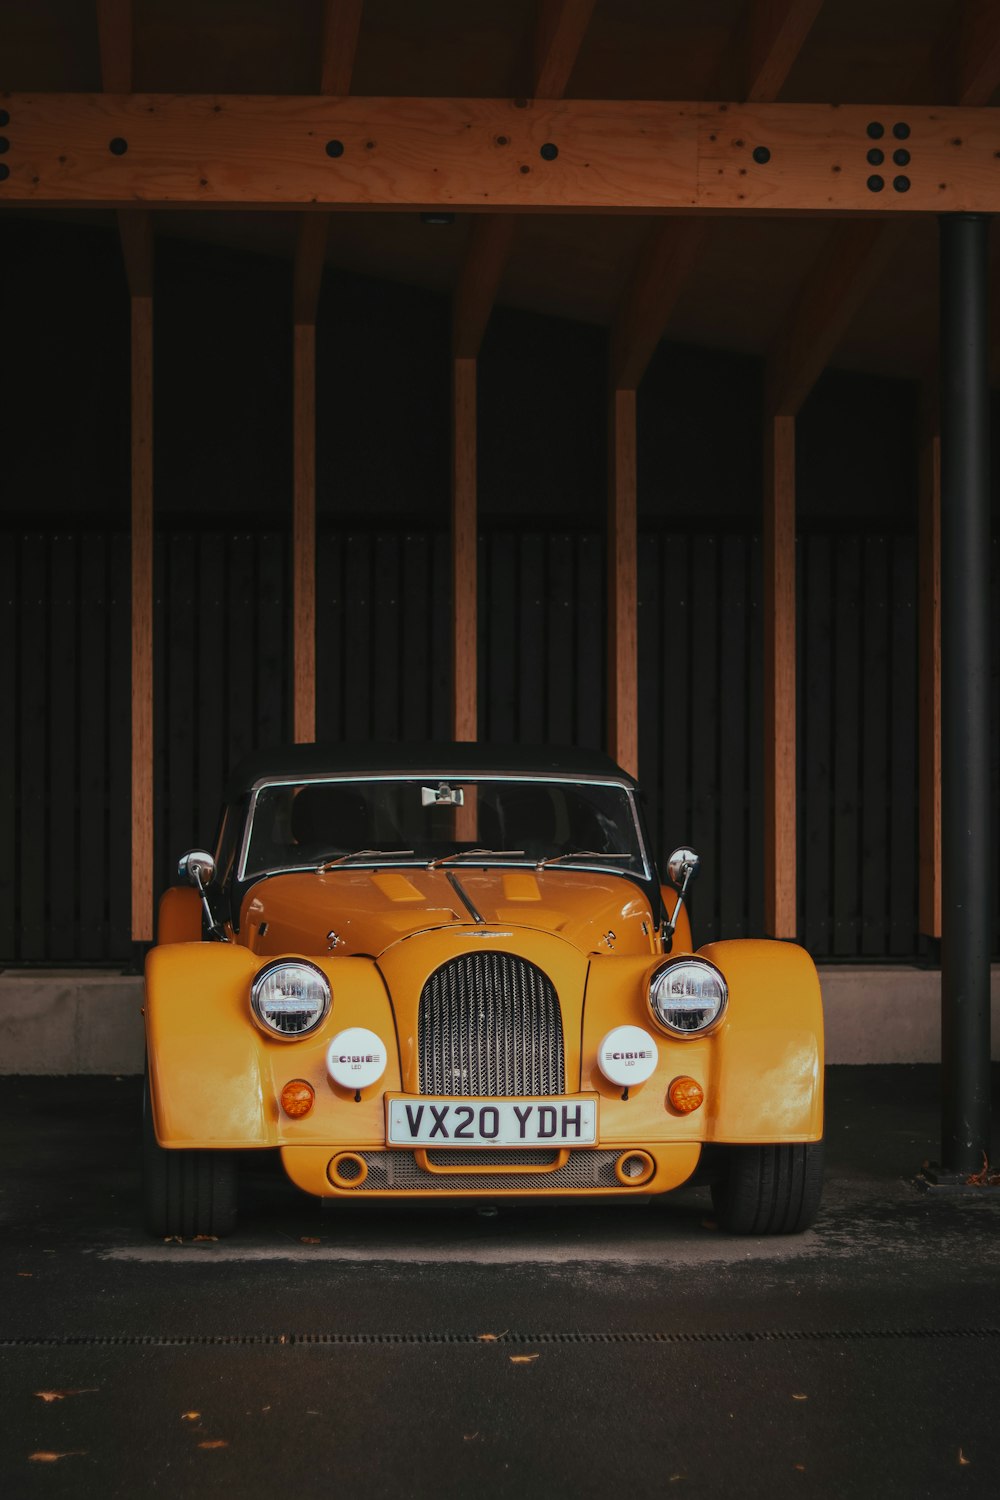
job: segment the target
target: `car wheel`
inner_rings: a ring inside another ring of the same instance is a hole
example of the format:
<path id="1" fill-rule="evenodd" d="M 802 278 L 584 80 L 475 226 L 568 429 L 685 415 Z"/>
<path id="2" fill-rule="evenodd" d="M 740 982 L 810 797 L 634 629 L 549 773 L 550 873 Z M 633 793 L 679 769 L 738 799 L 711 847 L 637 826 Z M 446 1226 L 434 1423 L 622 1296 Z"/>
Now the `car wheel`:
<path id="1" fill-rule="evenodd" d="M 198 1235 L 227 1236 L 235 1230 L 237 1218 L 237 1164 L 235 1152 L 211 1150 L 164 1149 L 157 1141 L 153 1124 L 148 1069 L 144 1083 L 142 1132 L 143 1150 L 143 1197 L 145 1226 L 155 1236 L 193 1237 Z"/>
<path id="2" fill-rule="evenodd" d="M 791 1234 L 800 1232 L 811 1226 L 819 1209 L 823 1182 L 823 1141 L 812 1143 L 729 1147 L 721 1175 L 712 1185 L 712 1201 L 721 1227 L 731 1233 L 750 1235 Z"/>

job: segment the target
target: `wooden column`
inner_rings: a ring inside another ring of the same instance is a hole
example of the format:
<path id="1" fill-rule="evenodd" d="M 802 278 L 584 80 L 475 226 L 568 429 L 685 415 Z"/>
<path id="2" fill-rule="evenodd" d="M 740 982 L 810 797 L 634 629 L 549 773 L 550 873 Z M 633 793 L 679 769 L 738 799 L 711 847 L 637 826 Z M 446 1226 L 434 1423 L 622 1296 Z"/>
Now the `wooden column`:
<path id="1" fill-rule="evenodd" d="M 923 935 L 940 939 L 942 930 L 941 883 L 941 516 L 940 424 L 937 379 L 925 382 L 921 394 L 919 473 L 918 560 L 919 823 L 919 930 Z"/>
<path id="2" fill-rule="evenodd" d="M 795 417 L 789 414 L 772 414 L 765 423 L 765 483 L 763 529 L 764 571 L 764 700 L 765 729 L 764 806 L 765 815 L 765 932 L 774 938 L 796 937 L 796 637 L 795 530 Z"/>
<path id="3" fill-rule="evenodd" d="M 132 817 L 132 937 L 135 942 L 151 942 L 154 935 L 153 902 L 153 782 L 154 778 L 153 699 L 153 343 L 152 238 L 148 215 L 122 215 L 120 228 L 131 290 L 131 777 Z"/>
<path id="4" fill-rule="evenodd" d="M 314 322 L 295 323 L 293 333 L 293 506 L 292 529 L 293 652 L 293 734 L 295 742 L 313 742 L 316 737 L 316 706 L 315 451 L 316 419 L 315 380 L 316 331 Z"/>
<path id="5" fill-rule="evenodd" d="M 452 630 L 452 739 L 475 741 L 478 731 L 477 672 L 477 550 L 476 413 L 477 363 L 475 358 L 458 357 L 452 359 L 452 497 L 451 526 Z"/>
<path id="6" fill-rule="evenodd" d="M 610 394 L 609 409 L 608 606 L 608 715 L 607 738 L 610 755 L 630 774 L 637 775 L 638 764 L 637 575 L 636 390 L 615 388 Z"/>

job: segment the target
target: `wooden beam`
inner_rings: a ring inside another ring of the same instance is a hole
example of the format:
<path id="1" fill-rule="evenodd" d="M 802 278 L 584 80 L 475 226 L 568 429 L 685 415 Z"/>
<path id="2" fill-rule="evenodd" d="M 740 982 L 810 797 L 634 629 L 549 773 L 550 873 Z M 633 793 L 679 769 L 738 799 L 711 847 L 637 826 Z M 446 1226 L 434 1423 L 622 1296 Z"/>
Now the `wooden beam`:
<path id="1" fill-rule="evenodd" d="M 323 95 L 346 95 L 350 92 L 360 30 L 364 0 L 324 0 L 321 79 L 320 90 Z"/>
<path id="2" fill-rule="evenodd" d="M 610 370 L 612 387 L 633 390 L 637 388 L 700 254 L 708 227 L 706 219 L 668 218 L 651 226 L 632 273 L 612 328 L 610 344 Z"/>
<path id="3" fill-rule="evenodd" d="M 452 359 L 452 499 L 451 524 L 452 600 L 452 708 L 451 737 L 456 740 L 476 741 L 478 734 L 477 673 L 477 433 L 476 416 L 477 370 L 475 358 Z"/>
<path id="4" fill-rule="evenodd" d="M 542 0 L 540 7 L 534 42 L 532 96 L 539 99 L 557 99 L 564 95 L 594 8 L 595 0 Z"/>
<path id="5" fill-rule="evenodd" d="M 96 0 L 96 8 L 102 89 L 107 93 L 126 94 L 132 92 L 133 76 L 132 0 Z"/>
<path id="6" fill-rule="evenodd" d="M 764 716 L 765 726 L 764 781 L 764 882 L 765 933 L 774 938 L 795 938 L 797 930 L 796 819 L 795 422 L 794 416 L 778 413 L 767 420 L 765 430 L 765 484 L 763 530 L 764 572 Z"/>
<path id="7" fill-rule="evenodd" d="M 19 206 L 448 208 L 492 212 L 540 211 L 897 214 L 995 210 L 1000 191 L 1000 111 L 983 108 L 776 104 L 734 105 L 650 102 L 262 96 L 104 95 L 6 95 L 9 176 L 0 183 L 0 203 Z M 866 159 L 870 123 L 907 125 L 911 167 L 874 174 Z M 883 177 L 883 191 L 868 188 L 872 175 Z M 894 189 L 895 177 L 906 178 L 908 191 Z M 555 146 L 556 157 L 542 157 L 542 147 Z"/>
<path id="8" fill-rule="evenodd" d="M 455 357 L 473 359 L 477 357 L 507 260 L 514 229 L 514 219 L 507 215 L 485 215 L 476 217 L 470 228 L 469 240 L 453 298 L 452 317 L 452 352 Z"/>
<path id="9" fill-rule="evenodd" d="M 608 599 L 608 709 L 607 736 L 609 755 L 631 775 L 638 774 L 637 555 L 637 448 L 636 393 L 634 389 L 612 389 L 609 404 Z"/>
<path id="10" fill-rule="evenodd" d="M 902 225 L 876 220 L 861 220 L 838 224 L 801 290 L 790 321 L 767 364 L 765 406 L 768 413 L 797 413 L 857 312 L 882 275 L 901 242 Z"/>
<path id="11" fill-rule="evenodd" d="M 939 402 L 937 378 L 924 380 L 921 390 L 919 473 L 918 568 L 919 902 L 919 931 L 929 938 L 942 937 L 941 881 L 941 542 L 940 511 L 941 489 Z"/>
<path id="12" fill-rule="evenodd" d="M 995 0 L 964 0 L 959 27 L 955 100 L 959 106 L 987 106 L 1000 86 L 1000 7 Z"/>
<path id="13" fill-rule="evenodd" d="M 749 15 L 745 99 L 751 102 L 772 102 L 776 100 L 822 6 L 824 0 L 752 0 Z"/>

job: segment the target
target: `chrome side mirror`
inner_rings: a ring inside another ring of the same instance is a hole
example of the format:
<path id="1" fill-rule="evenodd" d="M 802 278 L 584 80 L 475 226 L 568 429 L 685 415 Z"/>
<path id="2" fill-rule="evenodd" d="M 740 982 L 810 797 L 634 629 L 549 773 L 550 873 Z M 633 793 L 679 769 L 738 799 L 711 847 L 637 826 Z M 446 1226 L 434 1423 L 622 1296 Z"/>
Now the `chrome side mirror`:
<path id="1" fill-rule="evenodd" d="M 211 885 L 216 876 L 216 862 L 211 853 L 203 850 L 190 850 L 182 856 L 178 864 L 178 875 L 186 880 L 198 890 L 200 897 L 208 931 L 211 937 L 219 941 L 229 941 L 224 930 L 215 917 L 206 893 L 206 887 Z"/>
<path id="2" fill-rule="evenodd" d="M 178 875 L 203 893 L 204 887 L 211 884 L 215 877 L 216 869 L 215 860 L 211 853 L 203 850 L 190 850 L 182 856 L 178 864 Z"/>
<path id="3" fill-rule="evenodd" d="M 685 846 L 681 846 L 673 851 L 667 863 L 667 868 L 670 879 L 678 891 L 678 898 L 672 914 L 664 916 L 661 926 L 661 933 L 665 952 L 671 952 L 673 934 L 691 882 L 697 877 L 700 867 L 700 857 L 695 851 Z"/>

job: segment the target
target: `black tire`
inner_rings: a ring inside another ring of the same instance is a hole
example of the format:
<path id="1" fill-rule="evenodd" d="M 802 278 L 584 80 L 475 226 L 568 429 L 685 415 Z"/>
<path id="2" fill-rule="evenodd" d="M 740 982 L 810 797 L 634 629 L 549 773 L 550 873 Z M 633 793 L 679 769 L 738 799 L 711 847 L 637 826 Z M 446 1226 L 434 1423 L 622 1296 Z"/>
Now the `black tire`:
<path id="1" fill-rule="evenodd" d="M 148 1072 L 144 1084 L 142 1132 L 143 1152 L 143 1200 L 145 1225 L 150 1234 L 160 1237 L 173 1236 L 188 1238 L 198 1235 L 227 1236 L 235 1230 L 237 1219 L 237 1161 L 235 1152 L 216 1150 L 164 1149 L 157 1141 L 153 1123 Z"/>
<path id="2" fill-rule="evenodd" d="M 734 1234 L 753 1235 L 792 1234 L 802 1232 L 813 1224 L 820 1205 L 823 1183 L 823 1141 L 812 1143 L 729 1147 L 721 1175 L 712 1185 L 712 1199 L 720 1227 Z"/>

